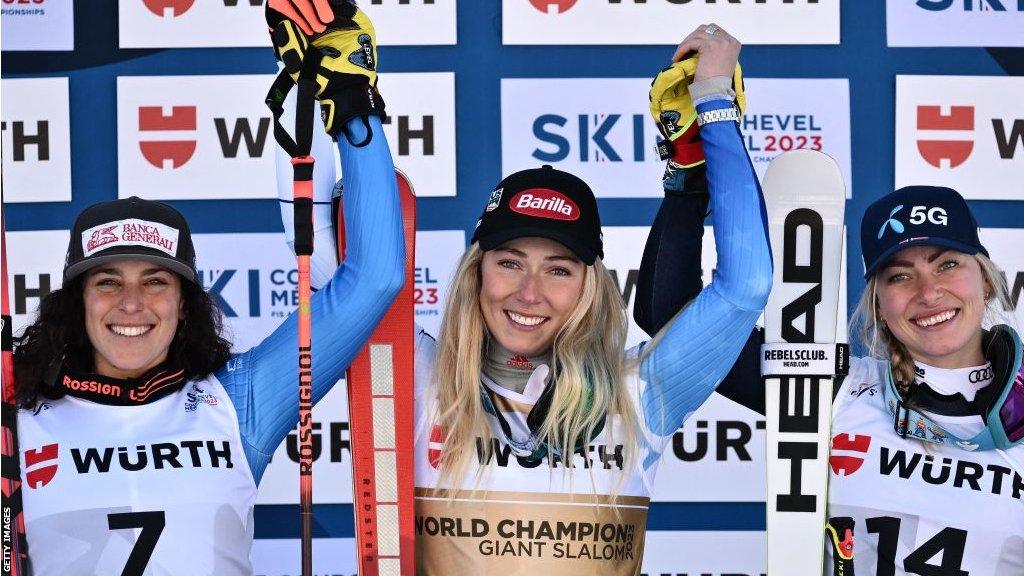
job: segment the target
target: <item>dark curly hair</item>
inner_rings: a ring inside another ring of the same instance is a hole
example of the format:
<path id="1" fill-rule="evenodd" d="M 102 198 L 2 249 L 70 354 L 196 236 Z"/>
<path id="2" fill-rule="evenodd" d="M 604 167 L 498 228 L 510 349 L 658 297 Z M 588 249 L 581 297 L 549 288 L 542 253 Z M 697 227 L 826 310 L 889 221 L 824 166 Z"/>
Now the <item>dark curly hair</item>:
<path id="1" fill-rule="evenodd" d="M 83 292 L 85 273 L 65 283 L 62 288 L 52 292 L 42 300 L 36 321 L 26 329 L 21 337 L 16 339 L 13 353 L 15 373 L 16 401 L 20 407 L 33 408 L 41 396 L 51 399 L 61 398 L 64 394 L 54 381 L 62 361 L 76 370 L 93 371 L 93 348 L 86 332 Z M 183 304 L 182 321 L 169 347 L 168 360 L 184 370 L 186 379 L 205 377 L 226 363 L 230 356 L 231 343 L 222 337 L 222 317 L 219 309 L 207 292 L 192 281 L 181 278 L 181 292 Z"/>

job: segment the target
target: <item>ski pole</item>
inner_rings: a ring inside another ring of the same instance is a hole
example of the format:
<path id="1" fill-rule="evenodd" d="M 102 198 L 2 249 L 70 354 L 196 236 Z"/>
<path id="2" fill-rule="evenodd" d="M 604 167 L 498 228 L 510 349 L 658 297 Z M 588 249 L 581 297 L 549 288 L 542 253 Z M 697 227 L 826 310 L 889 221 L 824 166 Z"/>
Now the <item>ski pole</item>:
<path id="1" fill-rule="evenodd" d="M 312 349 L 310 260 L 313 250 L 313 175 L 314 159 L 311 154 L 314 104 L 315 95 L 318 87 L 315 78 L 321 55 L 318 50 L 311 50 L 304 59 L 296 86 L 298 90 L 296 101 L 295 136 L 294 141 L 281 124 L 279 119 L 283 113 L 283 101 L 294 84 L 286 71 L 282 71 L 273 84 L 266 98 L 266 103 L 273 113 L 275 120 L 274 135 L 279 144 L 292 157 L 293 175 L 293 210 L 298 276 L 298 369 L 299 379 L 298 428 L 301 540 L 301 576 L 312 576 L 312 484 L 313 480 L 312 399 Z"/>

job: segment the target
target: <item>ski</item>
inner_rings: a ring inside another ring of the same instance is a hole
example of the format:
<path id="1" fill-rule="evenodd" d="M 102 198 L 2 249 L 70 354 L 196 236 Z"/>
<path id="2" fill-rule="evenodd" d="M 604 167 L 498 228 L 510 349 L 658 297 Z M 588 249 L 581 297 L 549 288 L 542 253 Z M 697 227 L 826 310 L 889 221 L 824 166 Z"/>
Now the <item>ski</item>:
<path id="1" fill-rule="evenodd" d="M 773 287 L 765 313 L 765 343 L 762 348 L 761 369 L 766 391 L 767 569 L 768 576 L 813 575 L 822 573 L 827 499 L 827 476 L 833 380 L 848 369 L 848 347 L 836 344 L 836 324 L 844 227 L 845 186 L 836 162 L 823 153 L 798 149 L 778 156 L 770 165 L 763 180 L 774 263 Z"/>
<path id="2" fill-rule="evenodd" d="M 363 349 L 350 366 L 347 376 L 349 412 L 349 428 L 353 475 L 353 502 L 359 576 L 397 576 L 415 573 L 414 550 L 413 418 L 414 412 L 414 273 L 416 218 L 415 193 L 406 175 L 396 169 L 405 238 L 405 285 Z M 340 209 L 337 220 L 339 261 L 344 259 L 344 218 Z"/>
<path id="3" fill-rule="evenodd" d="M 2 561 L 0 576 L 20 576 L 24 574 L 23 566 L 27 559 L 27 546 L 24 522 L 21 489 L 20 466 L 17 433 L 17 409 L 14 399 L 13 332 L 9 305 L 6 256 L 7 246 L 2 213 L 0 211 L 0 252 L 2 287 L 0 298 L 2 302 L 2 457 L 2 511 Z"/>

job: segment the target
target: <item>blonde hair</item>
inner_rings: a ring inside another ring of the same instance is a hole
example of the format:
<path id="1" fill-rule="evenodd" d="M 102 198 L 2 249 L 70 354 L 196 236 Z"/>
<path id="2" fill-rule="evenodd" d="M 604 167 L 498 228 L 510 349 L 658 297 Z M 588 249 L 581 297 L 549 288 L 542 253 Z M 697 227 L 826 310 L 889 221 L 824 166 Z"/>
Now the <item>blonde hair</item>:
<path id="1" fill-rule="evenodd" d="M 537 431 L 538 438 L 561 453 L 563 459 L 571 458 L 579 438 L 588 443 L 607 414 L 617 414 L 622 424 L 625 458 L 622 469 L 629 470 L 638 444 L 636 414 L 623 381 L 624 367 L 623 350 L 626 339 L 627 323 L 622 297 L 607 269 L 598 258 L 593 265 L 586 267 L 580 299 L 565 323 L 556 335 L 552 347 L 551 371 L 555 385 L 551 408 Z M 477 438 L 483 439 L 485 449 L 490 449 L 491 429 L 480 398 L 480 378 L 487 339 L 486 327 L 480 308 L 482 250 L 474 243 L 463 254 L 453 280 L 439 335 L 434 379 L 437 389 L 438 411 L 436 419 L 444 433 L 444 445 L 439 464 L 439 486 L 456 486 L 462 482 L 477 451 Z M 478 481 L 485 467 L 480 465 L 475 474 Z"/>
<path id="2" fill-rule="evenodd" d="M 915 378 L 915 370 L 914 361 L 905 345 L 896 338 L 878 315 L 878 303 L 876 294 L 879 271 L 869 278 L 850 321 L 850 333 L 856 333 L 867 349 L 870 357 L 889 361 L 894 382 L 901 394 L 906 395 Z M 973 256 L 978 263 L 987 289 L 985 296 L 986 306 L 983 321 L 990 324 L 1007 319 L 1003 311 L 1013 309 L 1003 273 L 993 261 L 980 252 Z"/>

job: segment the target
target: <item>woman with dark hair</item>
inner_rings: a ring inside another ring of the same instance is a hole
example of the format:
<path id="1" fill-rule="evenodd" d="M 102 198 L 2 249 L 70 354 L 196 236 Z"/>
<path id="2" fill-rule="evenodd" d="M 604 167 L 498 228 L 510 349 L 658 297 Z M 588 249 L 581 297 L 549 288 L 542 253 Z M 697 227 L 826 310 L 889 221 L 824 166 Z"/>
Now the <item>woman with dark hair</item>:
<path id="1" fill-rule="evenodd" d="M 831 429 L 834 450 L 856 450 L 858 466 L 845 467 L 841 458 L 832 462 L 829 477 L 828 518 L 853 518 L 852 539 L 832 532 L 836 546 L 826 545 L 824 574 L 903 575 L 907 574 L 1008 576 L 1024 574 L 1024 365 L 1021 338 L 1011 326 L 997 323 L 1009 298 L 1003 276 L 980 241 L 977 224 L 965 200 L 951 188 L 912 185 L 883 196 L 868 206 L 860 225 L 866 284 L 851 322 L 851 333 L 858 336 L 868 356 L 852 359 L 848 376 L 836 383 Z M 700 193 L 667 196 L 648 241 L 638 283 L 637 321 L 647 332 L 656 331 L 695 295 L 700 279 L 700 239 L 707 198 Z M 755 330 L 717 392 L 763 415 L 766 411 L 758 364 L 760 336 Z M 841 544 L 853 546 L 848 558 L 834 552 Z"/>
<path id="2" fill-rule="evenodd" d="M 16 373 L 24 505 L 30 572 L 37 575 L 98 574 L 252 574 L 250 559 L 256 489 L 274 451 L 298 421 L 297 320 L 294 314 L 252 350 L 234 355 L 220 333 L 220 313 L 199 284 L 191 235 L 184 217 L 170 206 L 133 197 L 90 206 L 79 215 L 72 229 L 62 288 L 49 295 L 14 351 Z M 393 164 L 378 113 L 357 113 L 338 105 L 331 126 L 347 179 L 344 209 L 348 221 L 346 260 L 312 298 L 314 404 L 337 382 L 403 285 L 404 244 Z M 338 53 L 372 45 L 362 41 L 363 30 L 357 26 L 322 40 Z M 368 76 L 353 74 L 335 96 L 341 103 L 344 90 L 366 94 Z"/>

